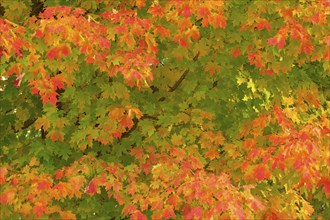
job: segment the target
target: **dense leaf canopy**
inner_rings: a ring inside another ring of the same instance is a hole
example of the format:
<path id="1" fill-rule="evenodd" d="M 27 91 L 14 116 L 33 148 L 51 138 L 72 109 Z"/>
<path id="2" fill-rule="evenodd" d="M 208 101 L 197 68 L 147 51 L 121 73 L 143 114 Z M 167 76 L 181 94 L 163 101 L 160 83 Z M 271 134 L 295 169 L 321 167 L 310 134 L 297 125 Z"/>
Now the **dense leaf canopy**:
<path id="1" fill-rule="evenodd" d="M 296 219 L 319 218 L 330 219 L 329 140 L 330 72 L 330 0 L 126 0 L 2 0 L 0 4 L 0 57 L 1 61 L 0 100 L 0 153 L 1 219 L 13 218 L 72 219 L 122 219 Z"/>

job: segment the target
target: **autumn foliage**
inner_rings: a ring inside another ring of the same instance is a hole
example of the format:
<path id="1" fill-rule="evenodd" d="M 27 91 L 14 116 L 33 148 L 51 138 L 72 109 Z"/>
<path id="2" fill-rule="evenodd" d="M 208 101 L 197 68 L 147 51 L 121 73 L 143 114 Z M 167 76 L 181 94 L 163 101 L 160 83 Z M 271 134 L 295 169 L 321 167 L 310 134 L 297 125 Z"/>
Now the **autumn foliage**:
<path id="1" fill-rule="evenodd" d="M 105 0 L 5 0 L 0 2 L 0 57 L 1 61 L 0 100 L 0 153 L 0 187 L 1 219 L 141 219 L 330 219 L 330 179 L 329 175 L 330 159 L 330 109 L 330 0 L 216 0 L 129 0 L 125 1 Z"/>

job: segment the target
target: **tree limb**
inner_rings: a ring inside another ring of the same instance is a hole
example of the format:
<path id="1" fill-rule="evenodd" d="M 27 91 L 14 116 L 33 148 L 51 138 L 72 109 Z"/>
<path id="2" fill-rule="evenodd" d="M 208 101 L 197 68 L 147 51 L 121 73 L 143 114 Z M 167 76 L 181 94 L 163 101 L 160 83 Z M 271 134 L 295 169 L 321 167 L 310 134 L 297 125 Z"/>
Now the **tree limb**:
<path id="1" fill-rule="evenodd" d="M 177 88 L 185 78 L 188 73 L 189 73 L 190 69 L 186 69 L 185 71 L 178 80 L 179 81 L 176 81 L 174 85 L 171 87 L 170 88 L 168 92 L 172 92 L 176 90 Z M 200 54 L 199 50 L 198 53 L 194 56 L 193 61 L 197 61 Z"/>
<path id="2" fill-rule="evenodd" d="M 178 80 L 179 81 L 176 81 L 174 85 L 171 87 L 170 88 L 168 91 L 168 92 L 172 92 L 176 90 L 181 83 L 185 78 L 187 74 L 188 74 L 190 70 L 188 69 L 186 70 L 185 71 Z"/>

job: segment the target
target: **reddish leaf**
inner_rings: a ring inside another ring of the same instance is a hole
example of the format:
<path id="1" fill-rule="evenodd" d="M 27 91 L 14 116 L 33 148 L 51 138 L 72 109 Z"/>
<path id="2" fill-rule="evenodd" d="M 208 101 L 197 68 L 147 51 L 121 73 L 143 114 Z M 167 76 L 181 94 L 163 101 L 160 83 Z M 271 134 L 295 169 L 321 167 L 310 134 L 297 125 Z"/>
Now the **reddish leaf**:
<path id="1" fill-rule="evenodd" d="M 7 203 L 11 204 L 13 201 L 15 197 L 15 193 L 12 191 L 4 191 L 6 192 L 1 192 L 0 197 L 0 203 L 3 204 L 7 204 Z"/>
<path id="2" fill-rule="evenodd" d="M 57 48 L 54 48 L 50 49 L 47 53 L 47 57 L 50 59 L 58 59 L 59 49 Z"/>
<path id="3" fill-rule="evenodd" d="M 136 211 L 138 212 L 133 213 L 130 217 L 131 220 L 147 220 L 147 219 L 146 215 L 142 214 L 140 211 Z"/>
<path id="4" fill-rule="evenodd" d="M 181 11 L 180 13 L 179 11 L 179 15 L 181 15 L 181 14 L 186 18 L 187 18 L 191 16 L 191 13 L 189 5 L 184 5 Z"/>
<path id="5" fill-rule="evenodd" d="M 5 184 L 6 182 L 6 178 L 7 172 L 8 172 L 6 167 L 0 167 L 0 184 Z"/>
<path id="6" fill-rule="evenodd" d="M 203 209 L 199 206 L 197 206 L 191 209 L 191 215 L 196 218 L 198 219 L 202 218 L 203 214 Z"/>
<path id="7" fill-rule="evenodd" d="M 208 151 L 206 154 L 205 152 L 205 157 L 211 159 L 212 160 L 216 158 L 219 158 L 220 157 L 219 153 L 215 150 L 212 150 Z"/>
<path id="8" fill-rule="evenodd" d="M 137 209 L 137 208 L 136 206 L 132 204 L 129 204 L 125 206 L 122 211 L 122 214 L 126 215 L 134 213 Z"/>
<path id="9" fill-rule="evenodd" d="M 259 24 L 258 22 L 256 26 L 258 30 L 261 30 L 265 28 L 269 31 L 270 31 L 270 25 L 268 21 L 267 20 L 263 20 L 259 22 Z"/>
<path id="10" fill-rule="evenodd" d="M 167 201 L 167 203 L 173 206 L 174 207 L 177 205 L 179 197 L 177 195 L 173 194 L 171 195 L 170 195 Z"/>
<path id="11" fill-rule="evenodd" d="M 270 174 L 271 174 L 267 167 L 265 165 L 261 164 L 256 166 L 255 166 L 254 170 L 254 174 L 258 181 L 260 181 L 264 179 L 270 179 Z"/>
<path id="12" fill-rule="evenodd" d="M 142 159 L 144 155 L 143 149 L 139 147 L 136 147 L 132 149 L 130 153 L 133 157 L 134 155 L 136 159 Z"/>
<path id="13" fill-rule="evenodd" d="M 153 15 L 154 16 L 158 16 L 159 18 L 163 17 L 163 8 L 158 5 L 154 5 L 150 7 L 149 6 L 148 13 L 149 13 Z"/>
<path id="14" fill-rule="evenodd" d="M 236 58 L 239 56 L 240 56 L 240 51 L 238 47 L 236 47 L 232 52 L 233 57 Z"/>
<path id="15" fill-rule="evenodd" d="M 49 209 L 44 205 L 36 205 L 38 206 L 34 206 L 33 209 L 33 213 L 36 214 L 37 217 L 40 217 L 44 215 L 44 211 L 45 212 Z"/>
<path id="16" fill-rule="evenodd" d="M 39 191 L 44 190 L 49 190 L 52 184 L 53 183 L 51 183 L 47 181 L 41 181 L 39 182 L 38 183 L 38 190 L 41 190 Z"/>
<path id="17" fill-rule="evenodd" d="M 176 217 L 175 212 L 174 214 L 173 207 L 171 206 L 166 206 L 163 212 L 163 215 L 164 219 L 168 219 L 172 218 L 175 219 Z"/>
<path id="18" fill-rule="evenodd" d="M 325 177 L 323 178 L 320 180 L 319 181 L 317 185 L 318 187 L 319 185 L 319 187 L 323 185 L 323 191 L 325 192 L 327 199 L 330 194 L 330 179 Z"/>
<path id="19" fill-rule="evenodd" d="M 76 219 L 76 215 L 70 211 L 62 211 L 61 210 L 60 215 L 62 219 L 74 220 Z"/>
<path id="20" fill-rule="evenodd" d="M 44 34 L 43 33 L 41 30 L 36 30 L 35 32 L 35 36 L 38 38 L 42 38 Z"/>
<path id="21" fill-rule="evenodd" d="M 175 157 L 179 159 L 180 160 L 184 159 L 186 157 L 186 153 L 183 149 L 175 147 L 176 148 L 171 148 L 170 151 L 170 155 Z"/>
<path id="22" fill-rule="evenodd" d="M 57 170 L 55 174 L 56 180 L 61 179 L 63 176 L 64 175 L 62 170 Z"/>
<path id="23" fill-rule="evenodd" d="M 91 195 L 94 195 L 96 193 L 97 189 L 97 187 L 94 180 L 91 180 L 86 189 L 85 188 L 85 192 Z"/>

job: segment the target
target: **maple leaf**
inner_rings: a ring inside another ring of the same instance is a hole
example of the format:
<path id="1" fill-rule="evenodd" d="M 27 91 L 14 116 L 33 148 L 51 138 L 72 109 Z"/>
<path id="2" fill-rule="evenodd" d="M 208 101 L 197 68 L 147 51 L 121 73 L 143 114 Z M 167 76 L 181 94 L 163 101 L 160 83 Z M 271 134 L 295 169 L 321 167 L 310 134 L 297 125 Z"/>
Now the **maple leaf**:
<path id="1" fill-rule="evenodd" d="M 141 7 L 145 6 L 146 3 L 145 0 L 136 0 L 136 6 L 139 8 L 143 8 Z"/>
<path id="2" fill-rule="evenodd" d="M 258 181 L 260 181 L 264 179 L 270 179 L 271 172 L 270 174 L 270 172 L 266 166 L 262 164 L 255 166 L 254 169 L 254 174 Z"/>
<path id="3" fill-rule="evenodd" d="M 171 141 L 173 145 L 178 146 L 182 145 L 184 143 L 182 135 L 179 135 L 175 134 L 173 135 L 172 136 Z"/>
<path id="4" fill-rule="evenodd" d="M 97 191 L 97 185 L 96 185 L 94 180 L 92 180 L 88 185 L 85 190 L 85 192 L 91 195 L 94 195 Z"/>
<path id="5" fill-rule="evenodd" d="M 57 48 L 54 48 L 50 49 L 47 53 L 47 57 L 52 60 L 53 59 L 59 59 L 59 55 L 60 49 L 56 47 Z"/>
<path id="6" fill-rule="evenodd" d="M 51 79 L 52 82 L 55 88 L 62 89 L 64 89 L 65 88 L 63 82 L 63 81 L 59 75 L 56 76 L 52 78 Z"/>
<path id="7" fill-rule="evenodd" d="M 57 180 L 62 178 L 64 174 L 63 175 L 63 170 L 57 170 L 55 173 L 55 177 Z"/>
<path id="8" fill-rule="evenodd" d="M 130 152 L 131 155 L 135 156 L 135 158 L 139 160 L 140 159 L 142 159 L 144 155 L 143 149 L 139 147 L 134 147 L 136 148 L 133 148 Z"/>
<path id="9" fill-rule="evenodd" d="M 9 70 L 8 69 L 6 73 L 9 77 L 10 76 L 14 73 L 17 73 L 15 74 L 20 75 L 20 69 L 18 65 L 16 65 L 12 66 Z"/>
<path id="10" fill-rule="evenodd" d="M 293 126 L 291 122 L 286 118 L 282 110 L 277 106 L 274 107 L 274 112 L 277 118 L 278 124 L 284 127 L 292 128 L 291 127 Z"/>
<path id="11" fill-rule="evenodd" d="M 327 199 L 330 194 L 330 179 L 325 177 L 322 177 L 324 178 L 320 178 L 322 179 L 318 181 L 317 186 L 319 186 L 319 187 L 323 185 L 323 191 L 325 192 Z"/>
<path id="12" fill-rule="evenodd" d="M 15 176 L 13 179 L 12 177 L 10 184 L 14 186 L 17 186 L 18 184 L 18 180 Z"/>
<path id="13" fill-rule="evenodd" d="M 197 219 L 202 217 L 203 215 L 203 209 L 199 206 L 195 206 L 195 207 L 191 209 L 190 214 L 191 215 L 196 218 L 197 218 Z"/>
<path id="14" fill-rule="evenodd" d="M 176 218 L 176 216 L 173 210 L 173 207 L 171 206 L 165 206 L 163 213 L 163 218 L 168 219 L 172 218 Z"/>
<path id="15" fill-rule="evenodd" d="M 238 47 L 236 47 L 233 51 L 232 49 L 232 54 L 234 58 L 238 58 L 236 57 L 240 56 L 240 51 Z"/>
<path id="16" fill-rule="evenodd" d="M 34 126 L 35 124 L 35 129 L 37 130 L 41 129 L 42 126 L 44 130 L 47 131 L 50 126 L 50 122 L 48 118 L 45 116 L 41 116 L 43 117 L 40 117 L 35 121 Z"/>
<path id="17" fill-rule="evenodd" d="M 157 5 L 153 4 L 155 5 L 151 5 L 153 6 L 149 7 L 148 12 L 149 13 L 153 15 L 154 16 L 158 16 L 159 18 L 163 17 L 163 8 L 161 6 Z"/>
<path id="18" fill-rule="evenodd" d="M 282 48 L 284 47 L 286 43 L 285 39 L 282 35 L 278 35 L 278 36 L 271 38 L 268 39 L 268 45 L 278 45 L 276 46 L 280 49 L 284 49 Z"/>
<path id="19" fill-rule="evenodd" d="M 0 203 L 3 204 L 11 204 L 14 200 L 15 196 L 15 192 L 11 191 L 7 191 L 9 190 L 6 191 L 1 193 L 0 198 Z"/>
<path id="20" fill-rule="evenodd" d="M 146 215 L 143 214 L 139 211 L 135 212 L 130 216 L 130 219 L 135 220 L 147 220 L 147 219 Z"/>
<path id="21" fill-rule="evenodd" d="M 122 214 L 126 215 L 134 213 L 137 209 L 137 208 L 136 206 L 132 204 L 129 204 L 125 206 L 122 211 Z"/>
<path id="22" fill-rule="evenodd" d="M 48 138 L 52 138 L 50 139 L 54 142 L 59 141 L 63 142 L 64 140 L 64 133 L 61 131 L 56 130 L 52 130 L 45 136 Z"/>
<path id="23" fill-rule="evenodd" d="M 182 160 L 186 157 L 186 153 L 185 150 L 184 150 L 180 148 L 174 147 L 176 148 L 171 148 L 170 151 L 170 155 L 175 157 L 180 160 Z"/>
<path id="24" fill-rule="evenodd" d="M 60 49 L 61 53 L 65 56 L 68 56 L 70 52 L 71 49 L 69 45 L 64 45 L 60 47 Z"/>
<path id="25" fill-rule="evenodd" d="M 178 14 L 179 16 L 182 15 L 186 18 L 190 17 L 191 15 L 191 9 L 189 5 L 185 4 L 179 12 Z"/>
<path id="26" fill-rule="evenodd" d="M 196 41 L 198 41 L 200 37 L 200 35 L 199 31 L 195 25 L 190 29 L 190 31 L 189 32 L 193 40 L 194 39 Z"/>
<path id="27" fill-rule="evenodd" d="M 220 66 L 217 66 L 219 65 L 213 62 L 209 62 L 204 68 L 204 70 L 210 74 L 211 76 L 215 74 L 216 72 L 220 71 Z"/>
<path id="28" fill-rule="evenodd" d="M 171 194 L 173 195 L 170 195 L 167 201 L 167 203 L 173 206 L 174 207 L 176 207 L 177 203 L 178 205 L 179 197 L 175 194 Z"/>
<path id="29" fill-rule="evenodd" d="M 44 33 L 40 30 L 36 30 L 35 32 L 35 36 L 40 39 L 41 38 L 43 37 Z"/>
<path id="30" fill-rule="evenodd" d="M 76 219 L 76 215 L 70 211 L 60 211 L 59 213 L 62 219 L 67 219 L 74 220 Z"/>
<path id="31" fill-rule="evenodd" d="M 256 24 L 256 26 L 259 31 L 264 29 L 265 27 L 269 32 L 271 27 L 268 21 L 264 19 L 261 20 L 261 21 Z"/>
<path id="32" fill-rule="evenodd" d="M 1 168 L 0 166 L 0 184 L 5 184 L 6 182 L 6 176 L 8 172 L 6 167 L 2 166 Z"/>
<path id="33" fill-rule="evenodd" d="M 40 164 L 40 163 L 37 159 L 36 157 L 32 157 L 29 163 L 30 168 L 31 167 L 35 166 L 39 166 Z"/>
<path id="34" fill-rule="evenodd" d="M 33 207 L 33 213 L 36 214 L 37 217 L 40 217 L 44 215 L 44 212 L 47 212 L 48 208 L 44 205 L 40 204 Z"/>
<path id="35" fill-rule="evenodd" d="M 215 150 L 210 150 L 205 153 L 205 157 L 210 159 L 213 160 L 216 158 L 219 158 L 220 157 L 219 153 Z"/>
<path id="36" fill-rule="evenodd" d="M 160 25 L 155 25 L 155 34 L 159 34 L 164 37 L 170 37 L 170 30 Z"/>
<path id="37" fill-rule="evenodd" d="M 213 27 L 218 28 L 216 27 L 226 28 L 227 24 L 226 18 L 222 15 L 218 14 L 213 17 L 211 18 L 213 19 L 212 24 Z"/>
<path id="38" fill-rule="evenodd" d="M 38 188 L 37 186 L 38 190 L 42 191 L 40 190 L 49 190 L 52 184 L 51 182 L 45 181 L 42 181 L 38 182 Z"/>

